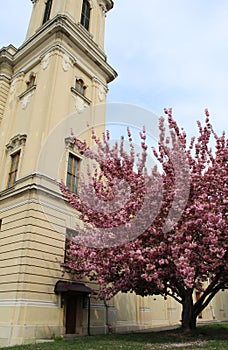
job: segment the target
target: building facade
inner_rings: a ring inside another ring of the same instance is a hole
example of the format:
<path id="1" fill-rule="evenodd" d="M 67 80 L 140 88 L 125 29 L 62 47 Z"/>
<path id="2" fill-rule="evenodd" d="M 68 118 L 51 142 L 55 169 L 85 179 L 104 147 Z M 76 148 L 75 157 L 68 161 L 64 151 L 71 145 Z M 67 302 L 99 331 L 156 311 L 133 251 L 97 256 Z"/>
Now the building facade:
<path id="1" fill-rule="evenodd" d="M 90 140 L 90 126 L 96 125 L 98 132 L 104 130 L 105 116 L 105 105 L 108 83 L 114 80 L 117 74 L 107 62 L 107 58 L 104 52 L 104 33 L 106 13 L 113 8 L 113 0 L 32 0 L 33 8 L 30 22 L 25 42 L 17 49 L 11 45 L 2 48 L 0 52 L 0 190 L 0 346 L 28 343 L 33 343 L 38 339 L 54 338 L 58 336 L 94 334 L 123 331 L 129 331 L 176 324 L 180 318 L 180 308 L 175 302 L 169 299 L 165 301 L 161 298 L 143 298 L 129 294 L 116 296 L 110 303 L 98 302 L 93 293 L 98 287 L 90 283 L 82 282 L 69 283 L 69 278 L 59 266 L 64 260 L 66 234 L 74 229 L 77 216 L 63 200 L 56 184 L 56 178 L 64 179 L 71 190 L 75 191 L 78 184 L 78 169 L 81 159 L 77 149 L 72 144 L 69 137 L 71 128 L 84 139 Z M 228 311 L 225 305 L 226 295 L 222 293 L 203 313 L 203 319 L 228 319 Z"/>

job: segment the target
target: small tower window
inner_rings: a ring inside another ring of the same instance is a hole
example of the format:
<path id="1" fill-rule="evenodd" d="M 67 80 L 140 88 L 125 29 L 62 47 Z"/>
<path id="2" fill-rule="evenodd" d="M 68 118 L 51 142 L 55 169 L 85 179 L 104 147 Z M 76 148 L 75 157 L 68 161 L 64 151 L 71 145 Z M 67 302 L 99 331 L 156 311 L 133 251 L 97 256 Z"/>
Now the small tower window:
<path id="1" fill-rule="evenodd" d="M 12 155 L 11 156 L 11 162 L 9 174 L 8 178 L 8 182 L 7 186 L 8 188 L 12 187 L 15 183 L 16 182 L 16 178 L 18 170 L 19 161 L 20 155 L 20 151 Z"/>
<path id="2" fill-rule="evenodd" d="M 51 11 L 52 4 L 52 0 L 47 0 L 46 3 L 44 15 L 43 20 L 43 24 L 49 20 Z"/>
<path id="3" fill-rule="evenodd" d="M 26 83 L 27 85 L 27 89 L 29 89 L 35 85 L 35 74 L 33 73 L 31 73 L 29 77 L 29 79 Z"/>
<path id="4" fill-rule="evenodd" d="M 69 153 L 68 161 L 67 176 L 67 184 L 66 184 L 70 192 L 75 193 L 77 193 L 78 187 L 79 178 L 79 174 L 80 158 L 71 153 Z"/>
<path id="5" fill-rule="evenodd" d="M 82 95 L 85 96 L 85 93 L 86 87 L 82 79 L 76 79 L 75 88 L 76 91 Z"/>
<path id="6" fill-rule="evenodd" d="M 88 0 L 83 0 L 82 10 L 81 17 L 81 23 L 87 30 L 89 29 L 90 15 L 90 4 Z"/>

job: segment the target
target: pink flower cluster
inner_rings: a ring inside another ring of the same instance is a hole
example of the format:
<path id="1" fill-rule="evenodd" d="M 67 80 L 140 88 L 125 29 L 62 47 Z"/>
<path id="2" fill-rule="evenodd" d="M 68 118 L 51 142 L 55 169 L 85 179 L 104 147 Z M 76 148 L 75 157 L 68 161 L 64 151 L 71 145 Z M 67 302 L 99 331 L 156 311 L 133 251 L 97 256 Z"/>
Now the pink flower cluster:
<path id="1" fill-rule="evenodd" d="M 164 296 L 170 295 L 182 303 L 187 292 L 195 288 L 203 293 L 202 303 L 227 283 L 228 266 L 227 262 L 228 230 L 227 224 L 228 182 L 228 143 L 224 132 L 219 138 L 215 133 L 209 121 L 209 113 L 205 109 L 205 124 L 198 123 L 198 138 L 192 138 L 188 146 L 185 132 L 179 128 L 172 115 L 172 110 L 166 108 L 165 113 L 168 120 L 168 137 L 164 118 L 160 118 L 160 137 L 157 148 L 151 151 L 160 165 L 161 172 L 155 166 L 149 173 L 146 167 L 146 161 L 149 150 L 146 144 L 146 128 L 141 131 L 141 155 L 135 155 L 131 132 L 128 129 L 128 140 L 131 146 L 128 154 L 124 149 L 124 140 L 112 147 L 109 143 L 110 136 L 108 132 L 104 135 L 102 142 L 93 132 L 92 138 L 97 146 L 96 152 L 89 148 L 86 142 L 73 138 L 82 155 L 97 161 L 97 169 L 89 173 L 90 182 L 82 184 L 81 195 L 76 196 L 70 193 L 63 183 L 59 186 L 69 202 L 81 215 L 83 222 L 87 224 L 86 233 L 83 237 L 84 242 L 73 239 L 67 252 L 67 258 L 64 266 L 72 271 L 77 278 L 87 277 L 98 282 L 100 286 L 99 297 L 110 298 L 118 292 L 134 292 L 142 296 L 147 295 L 160 294 Z M 137 223 L 138 227 L 144 227 L 143 222 L 149 218 L 153 218 L 148 226 L 136 238 L 132 239 L 133 220 L 143 206 L 143 212 Z M 182 195 L 185 190 L 185 182 L 178 178 L 187 176 L 190 180 L 189 195 L 183 209 Z M 94 248 L 90 243 L 101 240 L 110 243 L 114 240 L 119 244 L 106 244 Z M 144 208 L 145 192 L 151 192 L 150 202 Z M 175 171 L 176 164 L 187 164 L 180 174 Z M 94 205 L 89 207 L 86 203 L 91 203 L 91 193 L 96 194 Z M 110 203 L 110 211 L 102 207 L 103 202 Z M 215 141 L 215 150 L 210 149 L 210 139 Z M 109 229 L 109 234 L 102 236 L 101 229 Z M 181 148 L 184 159 L 180 159 Z M 111 207 L 115 197 L 115 207 Z M 172 219 L 178 216 L 178 220 Z"/>

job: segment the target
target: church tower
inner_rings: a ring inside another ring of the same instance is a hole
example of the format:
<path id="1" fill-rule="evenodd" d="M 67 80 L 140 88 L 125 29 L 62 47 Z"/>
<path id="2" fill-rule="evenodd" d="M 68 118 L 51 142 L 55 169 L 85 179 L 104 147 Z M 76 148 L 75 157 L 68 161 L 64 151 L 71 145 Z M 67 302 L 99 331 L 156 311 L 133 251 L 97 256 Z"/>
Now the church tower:
<path id="1" fill-rule="evenodd" d="M 67 275 L 63 275 L 59 264 L 64 261 L 65 237 L 67 231 L 72 232 L 74 221 L 71 211 L 63 201 L 55 183 L 56 177 L 64 179 L 72 192 L 77 192 L 77 174 L 81 159 L 77 151 L 72 145 L 69 136 L 71 128 L 89 138 L 88 126 L 105 123 L 105 108 L 101 108 L 102 113 L 96 114 L 96 105 L 105 105 L 108 83 L 115 79 L 117 74 L 107 62 L 107 58 L 104 52 L 104 30 L 106 13 L 113 8 L 113 0 L 32 0 L 33 8 L 30 22 L 25 41 L 18 49 L 11 45 L 0 49 L 0 233 L 0 346 L 5 346 L 34 342 L 38 339 L 48 338 L 68 334 L 106 333 L 105 305 L 97 303 L 91 293 L 97 287 L 81 283 L 69 283 Z M 58 175 L 53 169 L 60 146 L 61 152 L 61 163 L 58 168 Z M 50 158 L 54 165 L 50 164 Z"/>

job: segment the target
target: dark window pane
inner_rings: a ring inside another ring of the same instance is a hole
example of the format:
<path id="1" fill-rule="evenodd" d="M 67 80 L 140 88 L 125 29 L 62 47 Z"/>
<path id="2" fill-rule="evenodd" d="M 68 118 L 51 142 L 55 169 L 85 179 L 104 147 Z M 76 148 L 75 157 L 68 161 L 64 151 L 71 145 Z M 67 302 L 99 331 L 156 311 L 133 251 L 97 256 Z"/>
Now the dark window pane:
<path id="1" fill-rule="evenodd" d="M 89 29 L 90 13 L 90 5 L 88 0 L 83 0 L 82 12 L 81 17 L 81 23 L 87 30 Z"/>
<path id="2" fill-rule="evenodd" d="M 80 159 L 74 155 L 70 153 L 69 155 L 68 162 L 67 173 L 67 177 L 66 182 L 67 186 L 71 192 L 76 193 L 77 193 L 78 184 L 79 174 L 79 169 Z"/>
<path id="3" fill-rule="evenodd" d="M 52 0 L 47 0 L 45 8 L 44 16 L 43 20 L 43 24 L 47 21 L 49 20 L 50 16 L 51 9 L 52 5 Z"/>
<path id="4" fill-rule="evenodd" d="M 76 91 L 80 93 L 80 94 L 84 96 L 85 94 L 85 90 L 86 88 L 84 83 L 83 80 L 79 79 L 76 79 L 75 87 Z"/>
<path id="5" fill-rule="evenodd" d="M 8 184 L 7 186 L 8 188 L 13 186 L 15 184 L 16 180 L 16 179 L 18 168 L 20 153 L 21 152 L 14 153 L 16 154 L 11 155 L 11 162 L 10 169 L 8 177 Z"/>

